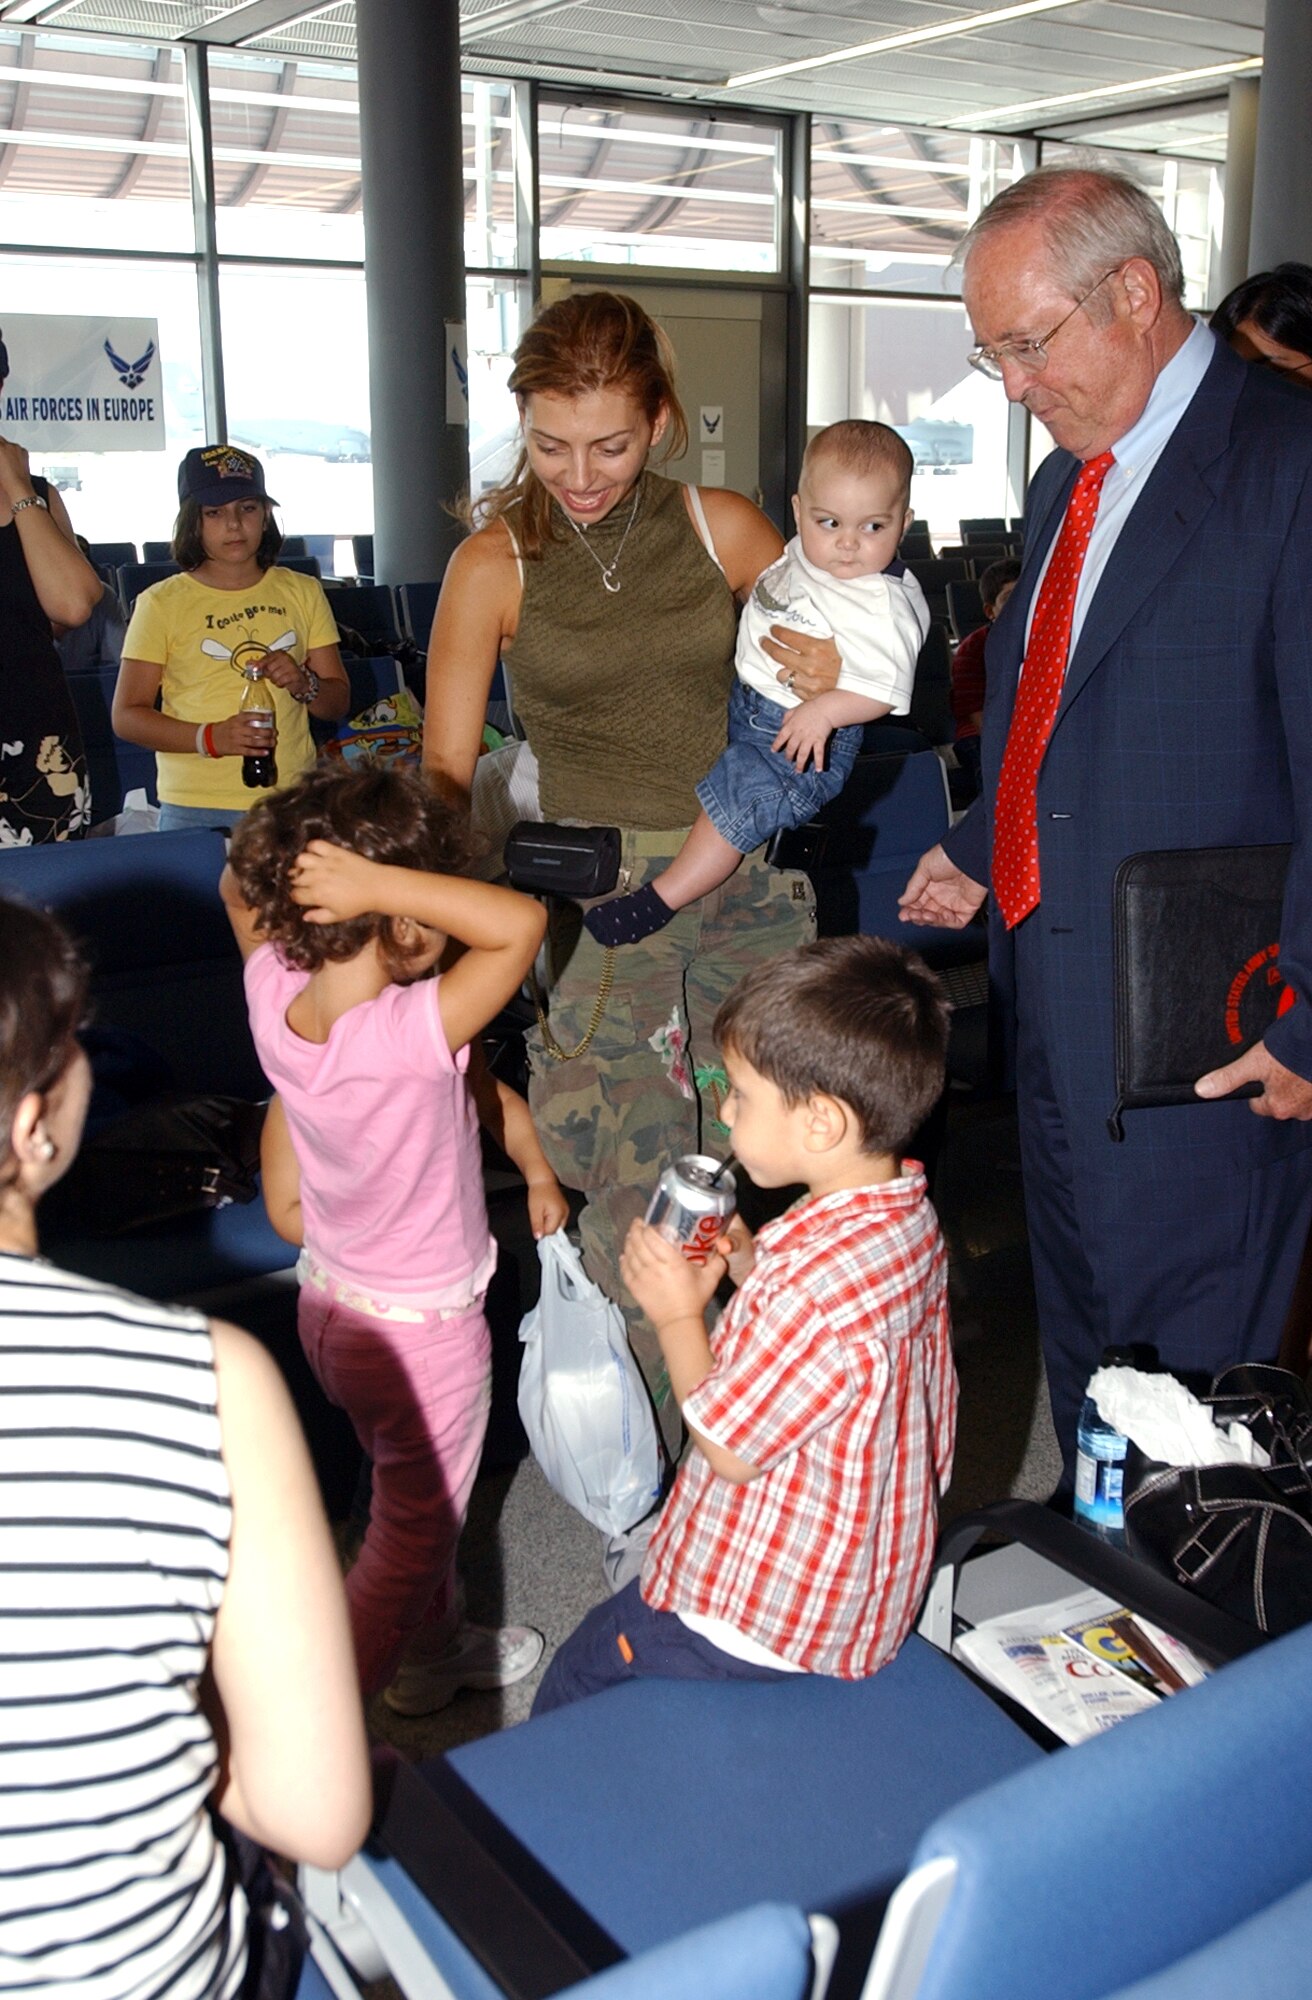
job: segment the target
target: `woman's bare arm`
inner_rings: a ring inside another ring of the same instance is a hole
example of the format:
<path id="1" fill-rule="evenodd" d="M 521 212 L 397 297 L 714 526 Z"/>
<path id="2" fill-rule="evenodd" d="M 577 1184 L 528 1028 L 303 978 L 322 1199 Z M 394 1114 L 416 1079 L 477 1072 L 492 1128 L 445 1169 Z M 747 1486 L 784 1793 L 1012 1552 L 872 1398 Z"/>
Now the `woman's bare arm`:
<path id="1" fill-rule="evenodd" d="M 213 1331 L 223 1455 L 231 1487 L 233 1512 L 229 1573 L 213 1636 L 209 1691 L 225 1763 L 214 1803 L 241 1831 L 278 1853 L 327 1868 L 339 1866 L 357 1849 L 367 1829 L 371 1808 L 370 1776 L 358 1682 L 338 1559 L 325 1521 L 309 1456 L 281 1375 L 263 1347 L 238 1328 L 215 1321 Z"/>
<path id="2" fill-rule="evenodd" d="M 734 596 L 742 603 L 759 576 L 782 552 L 785 544 L 775 527 L 757 507 L 743 496 L 728 489 L 703 489 L 699 491 L 716 552 Z"/>
<path id="3" fill-rule="evenodd" d="M 22 506 L 12 517 L 35 593 L 48 619 L 66 629 L 84 624 L 104 594 L 102 581 L 78 548 L 65 505 L 53 485 L 48 490 L 46 505 Z M 36 498 L 26 448 L 0 438 L 0 500 L 11 509 L 15 503 Z"/>
<path id="4" fill-rule="evenodd" d="M 482 738 L 489 689 L 503 647 L 514 637 L 522 591 L 509 532 L 499 523 L 477 532 L 457 548 L 448 565 L 432 627 L 428 655 L 425 714 L 424 766 L 443 795 L 467 806 Z"/>

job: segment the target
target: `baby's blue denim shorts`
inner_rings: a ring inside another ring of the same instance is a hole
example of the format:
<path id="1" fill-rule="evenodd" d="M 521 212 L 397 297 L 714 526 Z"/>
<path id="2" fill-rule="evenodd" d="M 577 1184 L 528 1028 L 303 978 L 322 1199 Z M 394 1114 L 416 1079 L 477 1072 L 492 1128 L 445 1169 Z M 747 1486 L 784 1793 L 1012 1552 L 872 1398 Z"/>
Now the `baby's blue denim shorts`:
<path id="1" fill-rule="evenodd" d="M 799 771 L 785 754 L 770 748 L 789 710 L 736 681 L 728 702 L 728 746 L 696 788 L 700 803 L 721 837 L 742 853 L 750 852 L 782 829 L 803 825 L 843 789 L 858 755 L 863 737 L 863 725 L 856 724 L 836 729 L 825 744 L 825 769 Z"/>

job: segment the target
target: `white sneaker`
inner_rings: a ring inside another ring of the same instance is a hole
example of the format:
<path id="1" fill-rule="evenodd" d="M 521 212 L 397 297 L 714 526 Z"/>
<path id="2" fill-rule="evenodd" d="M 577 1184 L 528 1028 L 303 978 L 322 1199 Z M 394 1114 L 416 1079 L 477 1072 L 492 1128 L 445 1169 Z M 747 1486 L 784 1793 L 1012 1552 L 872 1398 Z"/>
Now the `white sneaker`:
<path id="1" fill-rule="evenodd" d="M 511 1686 L 530 1674 L 540 1661 L 546 1643 L 542 1634 L 532 1628 L 513 1626 L 494 1629 L 463 1622 L 447 1651 L 431 1659 L 406 1659 L 383 1696 L 388 1706 L 399 1715 L 422 1716 L 442 1710 L 462 1688 L 486 1691 Z"/>

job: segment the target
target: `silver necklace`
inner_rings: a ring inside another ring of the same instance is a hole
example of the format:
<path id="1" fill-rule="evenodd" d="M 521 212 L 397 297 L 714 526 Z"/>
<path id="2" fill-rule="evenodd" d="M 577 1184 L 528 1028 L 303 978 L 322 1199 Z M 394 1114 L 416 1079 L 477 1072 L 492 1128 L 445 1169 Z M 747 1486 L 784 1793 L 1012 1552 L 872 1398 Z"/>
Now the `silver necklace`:
<path id="1" fill-rule="evenodd" d="M 638 512 L 641 498 L 641 483 L 635 489 L 633 505 L 618 546 L 610 562 L 605 564 L 588 541 L 586 530 L 581 527 L 565 509 L 561 510 L 572 529 L 601 572 L 602 581 L 607 593 L 616 594 L 621 590 L 621 583 L 615 579 L 615 573 Z"/>

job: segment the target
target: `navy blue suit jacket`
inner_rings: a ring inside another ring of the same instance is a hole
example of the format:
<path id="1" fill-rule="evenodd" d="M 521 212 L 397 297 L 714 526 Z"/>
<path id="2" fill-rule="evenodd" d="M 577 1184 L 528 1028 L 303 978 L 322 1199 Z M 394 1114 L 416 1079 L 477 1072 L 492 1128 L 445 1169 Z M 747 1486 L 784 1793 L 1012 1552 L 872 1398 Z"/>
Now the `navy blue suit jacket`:
<path id="1" fill-rule="evenodd" d="M 1112 1028 L 1112 887 L 1118 863 L 1135 852 L 1162 848 L 1290 842 L 1293 846 L 1281 935 L 1281 969 L 1300 1001 L 1265 1037 L 1272 1055 L 1298 1074 L 1312 1078 L 1312 720 L 1312 395 L 1244 362 L 1219 343 L 1203 381 L 1143 487 L 1100 579 L 1074 649 L 1038 784 L 1041 904 L 1027 922 L 1045 926 L 1041 1004 L 1054 1028 L 1044 1036 L 1059 1098 L 1102 1124 L 1115 1098 Z M 1023 576 L 990 634 L 982 743 L 983 795 L 945 844 L 953 861 L 976 881 L 988 882 L 992 803 L 1018 682 L 1028 610 L 1047 549 L 1058 530 L 1079 465 L 1059 450 L 1039 468 L 1028 498 Z M 1270 1155 L 1301 1147 L 1308 1132 L 1260 1120 L 1236 1104 L 1197 1112 L 1135 1114 L 1137 1118 L 1194 1120 L 1193 1138 L 1219 1138 L 1213 1117 Z M 991 937 L 992 968 L 1004 994 L 1013 988 L 1012 943 L 994 915 Z"/>

